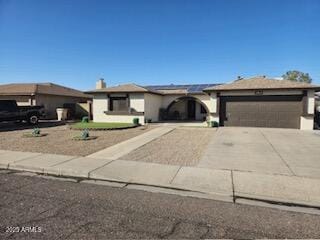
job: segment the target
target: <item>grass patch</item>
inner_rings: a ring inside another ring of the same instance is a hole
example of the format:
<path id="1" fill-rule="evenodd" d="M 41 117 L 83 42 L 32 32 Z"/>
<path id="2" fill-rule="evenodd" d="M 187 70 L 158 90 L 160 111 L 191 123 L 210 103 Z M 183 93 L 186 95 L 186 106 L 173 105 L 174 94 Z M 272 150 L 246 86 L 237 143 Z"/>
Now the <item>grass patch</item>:
<path id="1" fill-rule="evenodd" d="M 94 130 L 108 130 L 121 129 L 132 128 L 138 126 L 131 123 L 112 123 L 108 122 L 106 123 L 102 123 L 88 122 L 90 123 L 83 122 L 79 122 L 72 125 L 71 126 L 72 129 L 76 129 L 81 130 L 85 129 Z"/>

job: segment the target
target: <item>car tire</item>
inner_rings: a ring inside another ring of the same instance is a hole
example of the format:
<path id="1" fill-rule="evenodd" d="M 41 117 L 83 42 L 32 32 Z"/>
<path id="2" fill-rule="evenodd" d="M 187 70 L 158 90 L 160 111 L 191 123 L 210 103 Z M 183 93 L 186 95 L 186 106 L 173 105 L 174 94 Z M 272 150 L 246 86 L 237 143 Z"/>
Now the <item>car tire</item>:
<path id="1" fill-rule="evenodd" d="M 28 118 L 28 123 L 34 125 L 38 123 L 39 119 L 40 118 L 36 115 L 30 115 Z"/>

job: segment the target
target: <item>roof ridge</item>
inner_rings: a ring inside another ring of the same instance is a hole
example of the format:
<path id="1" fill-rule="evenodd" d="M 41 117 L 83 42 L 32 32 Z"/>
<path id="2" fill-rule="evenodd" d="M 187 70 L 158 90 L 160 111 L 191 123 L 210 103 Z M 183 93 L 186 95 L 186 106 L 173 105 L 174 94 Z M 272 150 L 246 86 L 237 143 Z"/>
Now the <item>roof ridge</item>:
<path id="1" fill-rule="evenodd" d="M 10 88 L 7 93 L 12 92 L 28 94 L 45 94 L 63 96 L 90 97 L 83 92 L 83 91 L 53 83 L 11 83 L 13 84 L 0 85 L 1 88 L 8 86 Z"/>
<path id="2" fill-rule="evenodd" d="M 261 77 L 251 77 L 253 78 L 248 78 L 234 81 L 230 83 L 225 84 L 218 86 L 206 88 L 205 91 L 212 90 L 238 90 L 269 89 L 320 89 L 320 86 L 319 86 L 304 82 L 299 82 L 288 80 L 283 80 L 271 78 Z"/>
<path id="3" fill-rule="evenodd" d="M 54 83 L 50 82 L 44 84 L 49 84 L 46 86 L 51 86 L 60 87 L 65 89 L 79 92 L 83 93 L 83 91 L 73 88 L 69 87 Z"/>
<path id="4" fill-rule="evenodd" d="M 287 82 L 301 84 L 306 84 L 313 85 L 313 84 L 305 82 L 291 81 L 293 80 L 283 79 L 271 78 L 267 77 L 264 75 L 262 76 L 258 76 L 246 78 L 238 79 L 240 80 L 235 80 L 232 82 L 231 83 L 239 82 L 239 81 L 256 80 L 263 80 L 272 81 L 283 82 Z"/>
<path id="5" fill-rule="evenodd" d="M 144 89 L 148 91 L 151 91 L 148 89 L 144 86 L 137 84 L 133 84 Z"/>

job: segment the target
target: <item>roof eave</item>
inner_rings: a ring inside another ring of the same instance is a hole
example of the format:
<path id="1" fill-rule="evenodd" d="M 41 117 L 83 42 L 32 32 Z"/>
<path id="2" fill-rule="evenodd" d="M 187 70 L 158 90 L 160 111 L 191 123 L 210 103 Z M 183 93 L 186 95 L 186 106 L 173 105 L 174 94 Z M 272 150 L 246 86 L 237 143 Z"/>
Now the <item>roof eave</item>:
<path id="1" fill-rule="evenodd" d="M 205 89 L 202 91 L 207 92 L 212 92 L 229 91 L 241 91 L 262 90 L 311 90 L 320 91 L 320 87 L 298 87 L 294 88 L 292 87 L 290 88 L 250 88 L 232 89 Z"/>
<path id="2" fill-rule="evenodd" d="M 101 91 L 97 90 L 99 91 L 92 90 L 94 91 L 87 91 L 84 93 L 89 94 L 121 94 L 119 93 L 123 94 L 138 93 L 146 93 L 159 95 L 163 95 L 162 93 L 151 91 L 111 91 L 105 90 L 107 91 L 99 90 Z"/>
<path id="3" fill-rule="evenodd" d="M 21 93 L 11 92 L 9 93 L 0 93 L 1 96 L 33 96 L 36 94 L 34 93 Z"/>

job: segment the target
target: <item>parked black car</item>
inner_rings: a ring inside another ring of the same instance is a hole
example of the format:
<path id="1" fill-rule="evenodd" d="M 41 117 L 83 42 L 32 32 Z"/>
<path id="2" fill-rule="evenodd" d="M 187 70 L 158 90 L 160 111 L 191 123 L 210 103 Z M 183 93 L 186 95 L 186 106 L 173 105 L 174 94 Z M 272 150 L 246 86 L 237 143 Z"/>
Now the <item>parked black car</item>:
<path id="1" fill-rule="evenodd" d="M 318 109 L 317 107 L 317 110 L 315 112 L 315 127 L 316 129 L 320 129 L 320 110 L 319 112 L 320 108 Z"/>
<path id="2" fill-rule="evenodd" d="M 31 124 L 37 124 L 40 118 L 45 116 L 44 115 L 44 107 L 42 106 L 18 106 L 15 100 L 0 100 L 0 122 L 7 121 L 26 121 Z"/>

